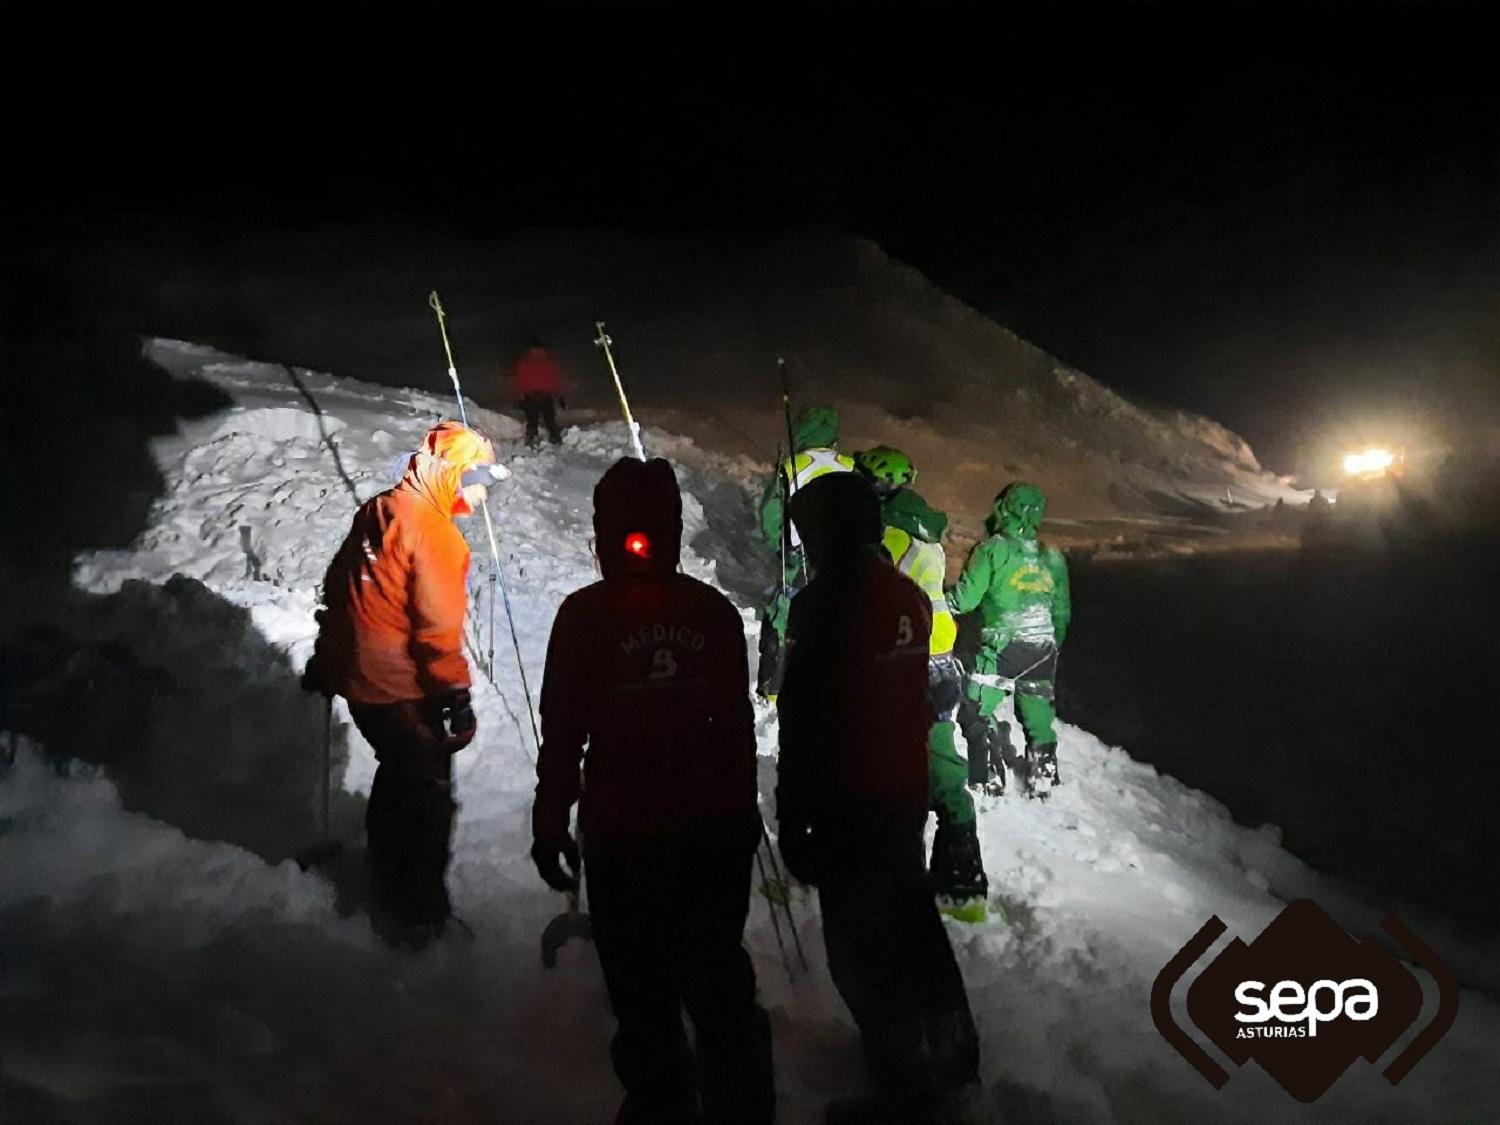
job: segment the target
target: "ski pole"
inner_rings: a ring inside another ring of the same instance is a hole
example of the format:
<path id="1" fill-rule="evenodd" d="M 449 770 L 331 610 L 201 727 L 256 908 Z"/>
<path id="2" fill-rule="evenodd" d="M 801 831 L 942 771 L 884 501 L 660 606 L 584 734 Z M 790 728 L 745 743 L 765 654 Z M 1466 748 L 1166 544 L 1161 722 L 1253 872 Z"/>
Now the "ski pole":
<path id="1" fill-rule="evenodd" d="M 777 361 L 782 389 L 782 402 L 787 441 L 787 457 L 783 462 L 778 448 L 777 474 L 782 503 L 780 545 L 781 559 L 781 577 L 780 598 L 784 603 L 789 601 L 793 593 L 793 586 L 802 576 L 800 541 L 793 540 L 794 531 L 790 515 L 790 502 L 796 491 L 797 452 L 792 423 L 790 400 L 790 376 L 784 358 L 778 356 Z M 780 661 L 780 654 L 778 649 L 778 666 Z"/>
<path id="2" fill-rule="evenodd" d="M 489 590 L 487 599 L 488 633 L 488 641 L 486 662 L 489 670 L 489 677 L 493 682 L 495 664 L 494 659 L 495 637 L 495 591 L 496 585 L 493 573 L 489 580 Z"/>
<path id="3" fill-rule="evenodd" d="M 783 939 L 780 920 L 776 912 L 776 905 L 772 895 L 772 885 L 767 876 L 765 863 L 758 845 L 755 856 L 761 882 L 761 892 L 767 900 L 777 945 L 789 981 L 794 980 L 795 976 Z"/>
<path id="4" fill-rule="evenodd" d="M 646 460 L 640 437 L 640 427 L 632 415 L 619 373 L 611 350 L 612 338 L 605 332 L 605 322 L 600 321 L 595 323 L 598 335 L 593 342 L 602 349 L 609 365 L 636 456 L 642 461 Z"/>
<path id="5" fill-rule="evenodd" d="M 447 372 L 453 385 L 459 408 L 461 421 L 467 426 L 468 420 L 461 390 L 458 372 L 455 365 L 446 328 L 446 315 L 436 291 L 432 290 L 429 296 L 429 304 L 437 316 L 448 364 Z"/>
<path id="6" fill-rule="evenodd" d="M 540 736 L 509 595 L 501 563 L 498 543 L 487 501 L 481 507 L 491 554 L 494 579 L 498 582 L 506 614 L 535 744 L 540 752 Z M 453 384 L 463 423 L 468 425 L 459 376 L 453 361 L 445 322 L 446 317 L 435 289 L 430 293 L 429 303 L 436 313 L 449 363 L 448 371 Z"/>
<path id="7" fill-rule="evenodd" d="M 518 669 L 528 710 L 528 715 L 535 744 L 540 752 L 541 742 L 527 676 L 522 655 L 507 586 L 500 564 L 498 546 L 487 503 L 482 508 L 495 569 L 516 657 Z"/>
<path id="8" fill-rule="evenodd" d="M 802 946 L 791 908 L 790 885 L 786 874 L 778 858 L 769 836 L 763 816 L 761 822 L 762 839 L 769 857 L 774 877 L 782 888 L 784 893 L 782 902 L 788 925 L 799 960 L 804 970 L 808 970 L 810 966 Z"/>
<path id="9" fill-rule="evenodd" d="M 783 517 L 783 544 L 788 556 L 789 569 L 795 570 L 793 556 L 801 553 L 800 541 L 793 541 L 789 512 L 790 500 L 797 490 L 797 451 L 792 420 L 790 375 L 784 357 L 778 357 L 777 362 L 781 382 L 784 423 L 786 431 L 788 455 L 782 471 L 784 494 Z"/>
<path id="10" fill-rule="evenodd" d="M 790 500 L 796 491 L 796 459 L 797 453 L 792 420 L 790 375 L 784 357 L 777 356 L 777 364 L 780 378 L 784 421 L 787 437 L 787 459 L 781 469 L 783 496 L 782 572 L 783 576 L 783 595 L 787 589 L 789 571 L 792 565 L 790 555 L 794 548 L 791 542 Z M 804 970 L 809 968 L 791 910 L 789 885 L 769 836 L 764 817 L 761 817 L 761 835 L 777 878 L 787 890 L 783 902 L 788 924 L 798 956 Z"/>
<path id="11" fill-rule="evenodd" d="M 485 575 L 483 580 L 488 589 L 484 596 L 488 614 L 489 634 L 488 647 L 486 651 L 484 623 L 480 621 L 477 611 L 468 615 L 467 624 L 469 630 L 468 641 L 474 662 L 493 685 L 495 678 L 494 645 L 494 607 L 496 599 L 494 574 L 487 561 L 483 568 Z M 483 587 L 477 585 L 473 588 L 476 607 Z"/>
<path id="12" fill-rule="evenodd" d="M 796 489 L 796 459 L 797 455 L 791 409 L 791 397 L 790 376 L 784 357 L 778 357 L 777 362 L 781 381 L 784 422 L 787 434 L 788 456 L 793 471 L 788 476 L 788 491 L 794 495 Z"/>
<path id="13" fill-rule="evenodd" d="M 788 583 L 788 537 L 784 532 L 780 538 L 780 589 L 785 597 Z M 784 478 L 784 472 L 781 486 L 783 515 L 783 524 L 788 517 L 786 511 L 787 505 L 787 497 Z M 778 443 L 777 458 L 778 473 L 782 472 L 781 467 L 784 462 L 780 445 Z"/>

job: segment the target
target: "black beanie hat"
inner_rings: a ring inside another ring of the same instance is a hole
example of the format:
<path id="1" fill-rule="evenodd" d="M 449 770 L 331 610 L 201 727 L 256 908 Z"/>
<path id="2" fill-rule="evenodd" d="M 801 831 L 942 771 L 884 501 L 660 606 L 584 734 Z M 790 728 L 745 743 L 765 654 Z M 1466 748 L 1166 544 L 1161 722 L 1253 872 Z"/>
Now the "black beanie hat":
<path id="1" fill-rule="evenodd" d="M 674 573 L 679 562 L 682 527 L 681 493 L 671 464 L 660 457 L 645 462 L 635 458 L 621 458 L 598 481 L 593 494 L 596 551 L 605 579 L 636 574 Z M 646 537 L 646 543 L 634 553 L 626 547 L 626 538 L 638 533 Z"/>

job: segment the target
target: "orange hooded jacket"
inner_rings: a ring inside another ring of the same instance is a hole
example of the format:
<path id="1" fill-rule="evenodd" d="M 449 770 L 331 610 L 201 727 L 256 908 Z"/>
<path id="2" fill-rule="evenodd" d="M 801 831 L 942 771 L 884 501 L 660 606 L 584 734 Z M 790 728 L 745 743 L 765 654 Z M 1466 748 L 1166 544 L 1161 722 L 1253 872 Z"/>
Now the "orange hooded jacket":
<path id="1" fill-rule="evenodd" d="M 324 611 L 314 659 L 322 688 L 358 704 L 385 704 L 439 696 L 470 684 L 469 670 L 461 648 L 470 549 L 452 517 L 468 513 L 460 478 L 469 467 L 494 462 L 494 450 L 482 436 L 456 422 L 442 422 L 427 434 L 398 485 L 363 503 L 324 578 Z"/>

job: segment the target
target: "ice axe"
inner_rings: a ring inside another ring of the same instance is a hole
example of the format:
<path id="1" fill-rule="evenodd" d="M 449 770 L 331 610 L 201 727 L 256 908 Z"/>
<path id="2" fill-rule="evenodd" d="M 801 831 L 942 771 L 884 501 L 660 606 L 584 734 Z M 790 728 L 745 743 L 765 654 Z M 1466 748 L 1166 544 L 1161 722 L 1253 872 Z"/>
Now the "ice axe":
<path id="1" fill-rule="evenodd" d="M 589 914 L 580 910 L 578 889 L 567 891 L 568 909 L 555 917 L 546 925 L 541 938 L 541 953 L 543 966 L 550 969 L 556 966 L 558 951 L 572 938 L 576 937 L 592 942 L 592 926 Z"/>

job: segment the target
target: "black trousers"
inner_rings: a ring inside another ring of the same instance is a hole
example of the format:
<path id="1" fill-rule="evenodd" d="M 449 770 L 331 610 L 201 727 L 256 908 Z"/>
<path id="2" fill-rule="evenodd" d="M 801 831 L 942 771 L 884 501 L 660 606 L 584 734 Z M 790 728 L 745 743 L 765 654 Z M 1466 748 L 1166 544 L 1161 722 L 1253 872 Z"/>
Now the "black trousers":
<path id="1" fill-rule="evenodd" d="M 959 708 L 959 723 L 968 745 L 969 784 L 983 786 L 993 773 L 1003 780 L 1008 770 L 1017 768 L 1024 760 L 1025 736 L 1008 722 L 996 722 L 986 709 L 994 707 L 995 689 L 983 689 L 977 699 L 971 699 L 967 691 Z M 1050 700 L 1058 663 L 1058 652 L 1055 645 L 1012 642 L 996 654 L 994 673 L 1016 681 L 1015 693 L 1041 695 Z"/>
<path id="2" fill-rule="evenodd" d="M 555 412 L 555 400 L 552 394 L 544 392 L 530 392 L 522 398 L 521 404 L 525 419 L 525 435 L 527 443 L 535 445 L 539 439 L 539 425 L 545 425 L 550 443 L 559 444 L 561 440 L 561 435 Z"/>
<path id="3" fill-rule="evenodd" d="M 753 849 L 741 841 L 699 839 L 587 850 L 585 868 L 593 935 L 618 1027 L 612 1046 L 614 1068 L 627 1093 L 618 1123 L 770 1123 L 775 1113 L 769 1020 L 756 1002 L 754 969 L 741 941 L 748 910 Z M 686 1038 L 681 1015 L 685 1005 L 696 1031 L 696 1060 Z"/>
<path id="4" fill-rule="evenodd" d="M 893 1101 L 924 1109 L 955 1089 L 978 1078 L 978 1043 L 965 988 L 926 877 L 922 836 L 919 830 L 897 839 L 825 841 L 820 847 L 819 894 L 830 973 L 861 1033 L 869 1070 L 877 1085 Z"/>
<path id="5" fill-rule="evenodd" d="M 406 925 L 439 925 L 452 914 L 444 876 L 451 857 L 450 840 L 456 805 L 452 798 L 451 757 L 439 744 L 442 733 L 440 709 L 434 704 L 413 702 L 384 705 L 351 704 L 350 713 L 361 733 L 371 745 L 379 761 L 366 811 L 368 857 L 373 883 L 375 915 L 387 915 Z"/>
<path id="6" fill-rule="evenodd" d="M 759 657 L 756 692 L 762 699 L 779 694 L 783 670 L 784 643 L 772 620 L 763 617 L 758 645 Z"/>

